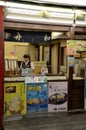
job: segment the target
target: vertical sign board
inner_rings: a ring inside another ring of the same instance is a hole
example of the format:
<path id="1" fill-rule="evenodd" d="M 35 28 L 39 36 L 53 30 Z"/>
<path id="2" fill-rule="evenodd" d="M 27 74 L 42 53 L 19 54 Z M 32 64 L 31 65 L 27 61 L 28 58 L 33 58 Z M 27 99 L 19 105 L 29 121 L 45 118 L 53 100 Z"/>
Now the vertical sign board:
<path id="1" fill-rule="evenodd" d="M 48 112 L 58 112 L 67 111 L 67 98 L 68 94 L 67 89 L 68 89 L 68 85 L 67 81 L 62 81 L 64 82 L 57 81 L 59 82 L 49 82 L 48 85 L 49 88 L 48 93 Z"/>
<path id="2" fill-rule="evenodd" d="M 4 89 L 3 85 L 3 81 L 4 67 L 4 52 L 3 51 L 4 47 L 3 42 L 4 44 L 3 39 L 3 7 L 0 6 L 0 130 L 2 130 L 2 126 L 3 116 L 3 87 Z"/>
<path id="3" fill-rule="evenodd" d="M 42 112 L 47 112 L 48 106 L 48 93 L 47 95 L 48 90 L 47 83 L 43 83 L 39 82 L 40 83 L 28 83 L 26 84 L 27 90 L 27 100 L 26 98 L 27 102 L 27 114 L 35 113 Z"/>

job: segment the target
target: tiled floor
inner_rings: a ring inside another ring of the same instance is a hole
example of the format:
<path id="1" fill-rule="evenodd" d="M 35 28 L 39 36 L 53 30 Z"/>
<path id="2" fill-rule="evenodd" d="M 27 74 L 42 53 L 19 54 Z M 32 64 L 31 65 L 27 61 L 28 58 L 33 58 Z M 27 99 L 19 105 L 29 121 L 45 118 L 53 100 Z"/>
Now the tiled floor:
<path id="1" fill-rule="evenodd" d="M 63 113 L 59 113 L 47 114 L 36 116 L 32 115 L 32 116 L 19 117 L 19 119 L 18 120 L 14 118 L 13 119 L 4 121 L 4 129 L 7 130 L 86 130 L 86 114 L 85 112 L 83 113 L 73 114 Z"/>

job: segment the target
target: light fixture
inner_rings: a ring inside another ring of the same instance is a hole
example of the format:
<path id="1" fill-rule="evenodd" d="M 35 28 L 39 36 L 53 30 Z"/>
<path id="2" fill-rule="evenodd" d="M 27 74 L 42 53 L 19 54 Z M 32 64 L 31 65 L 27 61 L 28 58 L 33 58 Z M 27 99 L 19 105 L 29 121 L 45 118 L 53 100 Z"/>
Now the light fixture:
<path id="1" fill-rule="evenodd" d="M 59 36 L 63 34 L 63 32 L 52 32 L 52 36 L 51 34 L 52 39 L 55 39 L 59 37 Z"/>
<path id="2" fill-rule="evenodd" d="M 67 20 L 72 20 L 73 16 L 74 15 L 73 10 L 69 9 L 71 10 L 67 9 L 69 10 L 65 9 L 63 10 L 64 9 L 60 8 L 59 9 L 47 7 L 45 11 L 44 9 L 46 8 L 44 7 L 40 9 L 41 8 L 34 9 L 36 8 L 32 9 L 33 8 L 29 9 L 25 8 L 26 9 L 21 8 L 11 7 L 6 7 L 6 19 L 7 17 L 10 13 L 10 17 L 11 15 L 14 16 L 15 14 L 20 16 L 21 14 L 23 18 L 23 15 L 29 17 L 37 17 L 52 18 L 53 20 L 53 17 L 55 21 L 57 19 L 62 20 L 60 19 L 64 20 L 62 19 Z"/>
<path id="3" fill-rule="evenodd" d="M 61 25 L 59 24 L 64 25 L 71 25 L 75 26 L 76 24 L 76 15 L 78 10 L 73 10 L 72 8 L 68 9 L 70 8 L 60 8 L 45 6 L 37 5 L 21 4 L 12 2 L 8 2 L 4 1 L 3 3 L 2 1 L 3 6 L 5 6 L 6 10 L 5 17 L 7 20 L 12 19 L 10 20 L 14 19 L 12 20 L 17 21 L 21 20 L 21 22 L 25 21 L 27 22 L 31 22 L 35 23 L 33 22 L 48 24 L 56 24 L 57 26 L 57 24 Z M 43 12 L 42 17 L 39 16 L 40 12 Z M 86 12 L 82 11 L 82 12 L 85 16 L 86 19 Z M 55 1 L 52 2 L 62 2 L 57 0 Z M 40 0 L 43 1 L 49 1 L 47 0 Z M 84 21 L 83 24 L 84 25 L 85 25 Z"/>
<path id="4" fill-rule="evenodd" d="M 70 20 L 64 20 L 64 21 L 57 19 L 56 20 L 54 19 L 49 18 L 49 19 L 37 17 L 30 17 L 15 15 L 10 15 L 10 14 L 6 16 L 6 19 L 9 20 L 20 21 L 25 22 L 36 23 L 49 24 L 62 25 L 72 25 L 72 21 Z"/>
<path id="5" fill-rule="evenodd" d="M 86 27 L 86 21 L 76 21 L 76 26 L 81 26 L 79 27 L 83 26 L 81 27 Z"/>
<path id="6" fill-rule="evenodd" d="M 67 0 L 33 0 L 33 2 L 39 3 L 43 3 L 47 4 L 45 3 L 49 4 L 47 3 L 52 4 L 56 4 L 60 5 L 58 4 L 63 5 L 68 5 L 77 6 L 75 5 L 79 6 L 83 6 L 86 7 L 86 0 L 80 1 L 82 0 L 74 0 L 76 1 L 72 0 L 73 1 Z M 30 2 L 31 1 L 32 3 L 32 0 L 20 0 L 22 1 L 26 1 Z"/>

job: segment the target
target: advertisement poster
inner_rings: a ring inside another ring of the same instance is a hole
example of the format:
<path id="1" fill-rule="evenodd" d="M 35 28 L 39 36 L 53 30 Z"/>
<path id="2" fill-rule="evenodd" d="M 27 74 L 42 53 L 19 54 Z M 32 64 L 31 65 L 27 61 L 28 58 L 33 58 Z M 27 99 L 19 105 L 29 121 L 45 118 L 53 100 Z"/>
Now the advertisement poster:
<path id="1" fill-rule="evenodd" d="M 65 82 L 49 82 L 48 87 L 49 87 L 48 96 L 48 112 L 58 112 L 67 111 L 67 97 L 68 93 L 67 95 L 67 89 L 68 83 L 64 81 Z"/>
<path id="2" fill-rule="evenodd" d="M 74 57 L 68 56 L 68 67 L 73 67 L 74 65 Z"/>
<path id="3" fill-rule="evenodd" d="M 39 112 L 43 112 L 48 111 L 48 90 L 47 83 L 28 83 L 26 84 L 27 90 L 27 113 Z"/>
<path id="4" fill-rule="evenodd" d="M 67 55 L 73 55 L 77 53 L 77 51 L 86 51 L 86 41 L 82 41 L 78 40 L 80 41 L 76 40 L 68 40 L 67 43 L 67 50 L 66 51 Z"/>
<path id="5" fill-rule="evenodd" d="M 14 83 L 5 83 L 4 86 L 4 115 L 6 116 L 19 115 L 17 114 L 22 115 L 26 114 L 26 91 L 24 83 L 18 82 Z"/>

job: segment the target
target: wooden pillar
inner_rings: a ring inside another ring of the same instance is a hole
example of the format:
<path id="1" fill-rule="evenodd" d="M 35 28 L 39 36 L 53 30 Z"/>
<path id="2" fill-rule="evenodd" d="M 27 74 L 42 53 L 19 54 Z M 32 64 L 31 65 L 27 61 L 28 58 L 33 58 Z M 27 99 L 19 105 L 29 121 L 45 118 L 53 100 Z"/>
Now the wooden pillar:
<path id="1" fill-rule="evenodd" d="M 72 94 L 73 82 L 73 67 L 69 67 L 69 73 L 68 86 L 68 111 L 71 111 L 72 109 Z"/>
<path id="2" fill-rule="evenodd" d="M 70 28 L 70 39 L 73 40 L 74 39 L 75 27 L 76 26 L 74 26 Z"/>
<path id="3" fill-rule="evenodd" d="M 3 107 L 4 97 L 3 99 L 4 95 L 3 93 L 4 91 L 3 92 L 4 88 L 4 50 L 3 52 L 4 48 L 4 44 L 3 31 L 3 7 L 0 6 L 0 130 L 4 129 L 3 128 L 2 124 L 3 122 Z"/>
<path id="4" fill-rule="evenodd" d="M 68 58 L 68 111 L 72 110 L 72 95 L 73 81 L 73 65 L 74 67 L 73 63 L 73 59 L 74 61 L 73 57 L 74 59 L 73 55 L 69 55 Z"/>

